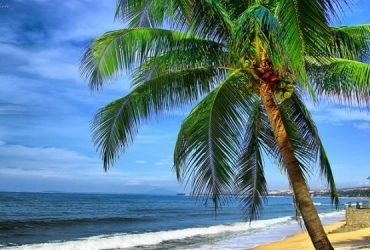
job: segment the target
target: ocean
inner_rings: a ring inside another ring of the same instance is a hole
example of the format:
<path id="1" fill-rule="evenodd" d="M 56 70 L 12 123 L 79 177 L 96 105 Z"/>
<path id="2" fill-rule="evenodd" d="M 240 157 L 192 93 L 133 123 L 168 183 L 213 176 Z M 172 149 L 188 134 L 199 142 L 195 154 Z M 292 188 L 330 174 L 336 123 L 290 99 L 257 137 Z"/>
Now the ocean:
<path id="1" fill-rule="evenodd" d="M 55 250 L 70 249 L 90 249 L 94 250 L 107 249 L 149 250 L 158 249 L 195 249 L 199 250 L 212 249 L 246 249 L 259 245 L 278 240 L 302 230 L 295 219 L 295 214 L 291 197 L 269 197 L 259 220 L 250 223 L 246 218 L 237 197 L 234 202 L 227 203 L 215 214 L 212 204 L 203 203 L 202 197 L 196 197 L 177 195 L 149 195 L 103 194 L 51 193 L 0 193 L 0 249 L 51 249 Z M 344 219 L 344 205 L 350 201 L 355 203 L 357 199 L 340 199 L 341 204 L 339 210 L 335 210 L 331 204 L 329 198 L 314 198 L 313 199 L 324 225 Z"/>

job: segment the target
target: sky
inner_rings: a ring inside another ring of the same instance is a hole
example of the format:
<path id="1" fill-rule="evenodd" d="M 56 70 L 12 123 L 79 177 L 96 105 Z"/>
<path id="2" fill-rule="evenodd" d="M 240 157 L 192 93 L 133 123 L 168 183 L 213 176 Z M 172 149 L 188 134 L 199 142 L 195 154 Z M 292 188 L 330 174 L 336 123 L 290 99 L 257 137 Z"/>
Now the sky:
<path id="1" fill-rule="evenodd" d="M 108 172 L 104 172 L 99 152 L 97 152 L 91 139 L 90 123 L 97 109 L 129 92 L 129 78 L 123 75 L 105 86 L 104 90 L 99 92 L 91 92 L 78 72 L 79 62 L 86 47 L 92 39 L 108 31 L 125 27 L 122 23 L 114 22 L 115 0 L 105 1 L 81 0 L 2 0 L 0 4 L 0 84 L 1 88 L 0 103 L 0 191 L 30 191 L 34 192 L 51 191 L 79 192 L 144 193 L 152 190 L 165 189 L 175 193 L 190 190 L 177 182 L 175 174 L 172 169 L 173 149 L 181 121 L 185 118 L 184 114 L 176 114 L 163 120 L 146 125 L 141 128 L 135 142 Z M 366 178 L 370 175 L 370 114 L 354 108 L 349 111 L 336 105 L 325 103 L 318 105 L 308 104 L 330 159 L 336 182 L 338 187 L 352 187 L 370 185 Z M 370 2 L 366 0 L 357 0 L 351 9 L 346 11 L 341 24 L 346 25 L 370 23 L 370 17 L 367 12 L 370 7 Z M 270 161 L 266 160 L 266 176 L 270 190 L 289 188 L 286 178 Z M 309 181 L 310 188 L 315 189 L 327 187 L 315 173 Z"/>

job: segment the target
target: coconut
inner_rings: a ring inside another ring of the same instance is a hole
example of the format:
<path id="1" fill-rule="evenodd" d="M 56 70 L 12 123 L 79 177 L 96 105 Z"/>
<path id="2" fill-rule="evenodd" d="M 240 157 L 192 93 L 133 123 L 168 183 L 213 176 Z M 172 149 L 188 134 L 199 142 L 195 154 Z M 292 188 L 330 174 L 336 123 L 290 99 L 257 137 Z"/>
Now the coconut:
<path id="1" fill-rule="evenodd" d="M 289 99 L 291 97 L 292 93 L 293 92 L 286 91 L 287 92 L 284 92 L 283 96 L 285 97 L 283 98 Z"/>

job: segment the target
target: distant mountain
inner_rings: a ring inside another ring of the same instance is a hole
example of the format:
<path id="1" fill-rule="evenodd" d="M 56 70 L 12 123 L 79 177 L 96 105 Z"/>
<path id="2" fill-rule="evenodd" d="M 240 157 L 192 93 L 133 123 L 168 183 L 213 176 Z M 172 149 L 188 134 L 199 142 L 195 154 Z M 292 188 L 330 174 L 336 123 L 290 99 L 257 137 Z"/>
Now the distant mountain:
<path id="1" fill-rule="evenodd" d="M 145 192 L 145 194 L 154 195 L 176 195 L 176 192 L 173 190 L 171 190 L 163 188 L 155 188 L 157 189 L 153 189 L 149 191 Z"/>

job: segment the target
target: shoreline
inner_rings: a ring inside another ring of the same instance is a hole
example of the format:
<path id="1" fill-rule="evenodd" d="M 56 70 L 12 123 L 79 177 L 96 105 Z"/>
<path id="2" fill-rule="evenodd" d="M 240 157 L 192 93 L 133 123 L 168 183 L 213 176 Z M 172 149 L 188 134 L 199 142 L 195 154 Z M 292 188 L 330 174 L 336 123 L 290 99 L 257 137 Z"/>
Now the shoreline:
<path id="1" fill-rule="evenodd" d="M 349 250 L 362 249 L 360 250 L 370 249 L 370 228 L 366 228 L 354 231 L 349 232 L 335 233 L 329 233 L 345 224 L 344 219 L 342 221 L 331 223 L 324 226 L 325 230 L 332 245 L 336 250 Z M 273 242 L 260 245 L 249 249 L 250 250 L 314 250 L 312 243 L 308 235 L 307 231 L 303 230 L 301 232 L 288 236 L 281 240 Z"/>

